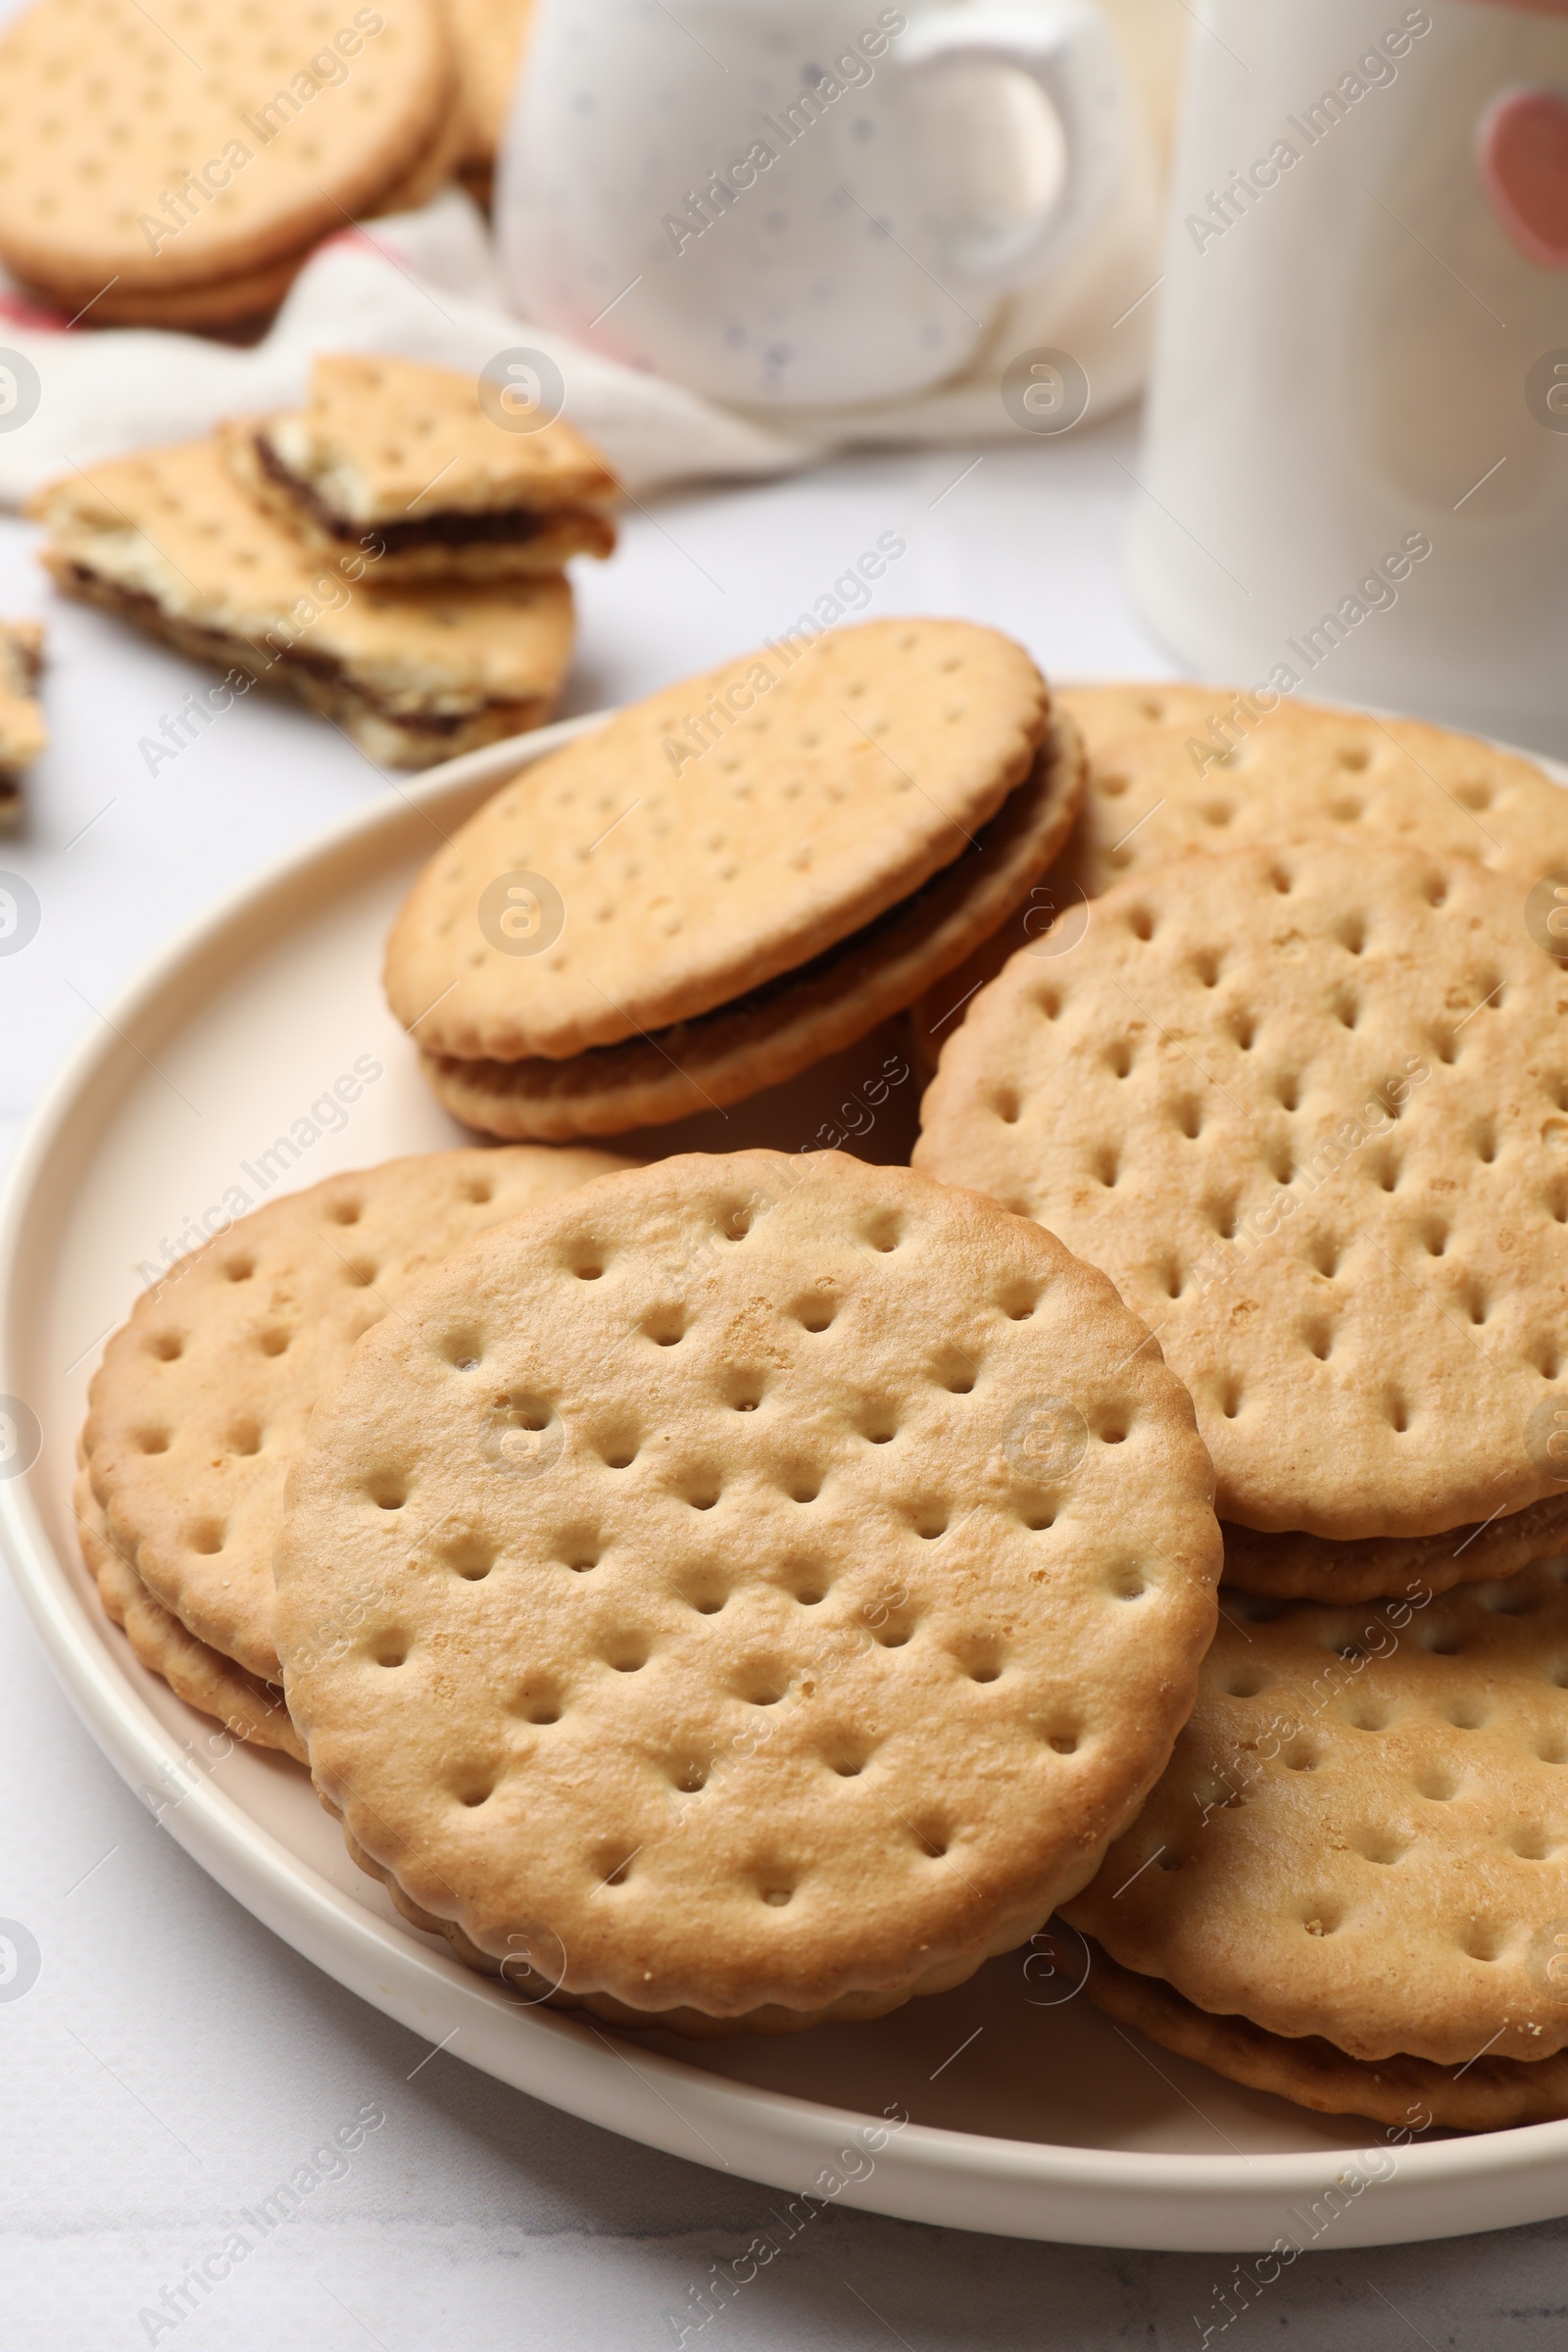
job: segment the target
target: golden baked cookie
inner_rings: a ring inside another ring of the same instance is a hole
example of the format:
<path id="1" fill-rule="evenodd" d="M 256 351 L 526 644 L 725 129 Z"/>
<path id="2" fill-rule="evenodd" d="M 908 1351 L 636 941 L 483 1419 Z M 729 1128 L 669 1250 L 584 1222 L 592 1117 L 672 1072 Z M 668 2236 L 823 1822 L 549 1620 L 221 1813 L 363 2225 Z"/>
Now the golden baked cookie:
<path id="1" fill-rule="evenodd" d="M 998 632 L 965 622 L 908 618 L 843 627 L 808 645 L 776 645 L 661 692 L 514 776 L 431 860 L 400 912 L 387 946 L 386 984 L 391 1006 L 427 1054 L 482 1059 L 561 1058 L 697 1016 L 810 960 L 899 903 L 956 858 L 1031 769 L 1048 721 L 1049 692 L 1028 655 Z M 501 931 L 491 901 L 514 882 L 551 906 L 550 941 L 519 955 Z"/>
<path id="2" fill-rule="evenodd" d="M 1288 842 L 1327 831 L 1401 840 L 1431 853 L 1468 855 L 1493 867 L 1539 875 L 1568 870 L 1568 795 L 1534 762 L 1475 738 L 1426 724 L 1290 701 L 1268 713 L 1234 715 L 1241 701 L 1233 689 L 1161 685 L 1058 688 L 1055 699 L 1086 734 L 1091 762 L 1083 811 L 1060 860 L 1010 924 L 923 1001 L 916 1024 L 931 1062 L 973 996 L 1017 949 L 1037 947 L 1058 915 L 1081 931 L 1089 919 L 1084 904 L 1122 880 L 1194 853 Z"/>
<path id="3" fill-rule="evenodd" d="M 1330 838 L 1286 849 L 1191 858 L 1107 892 L 1069 955 L 1016 956 L 968 1010 L 926 1096 L 915 1164 L 945 1181 L 971 1184 L 1042 1222 L 1109 1274 L 1189 1387 L 1217 1470 L 1220 1517 L 1250 1528 L 1344 1539 L 1433 1536 L 1564 1494 L 1556 1416 L 1568 1405 L 1568 977 L 1531 933 L 1525 882 L 1458 857 Z"/>
<path id="4" fill-rule="evenodd" d="M 198 1640 L 152 1596 L 123 1552 L 111 1540 L 102 1508 L 95 1498 L 85 1468 L 77 1476 L 74 1498 L 79 1546 L 108 1615 L 122 1628 L 138 1662 L 163 1678 L 183 1701 L 220 1722 L 240 1740 L 285 1753 L 304 1763 L 304 1745 L 288 1716 L 280 1687 L 252 1674 Z"/>
<path id="5" fill-rule="evenodd" d="M 1232 751 L 1197 732 L 1190 710 L 1162 725 L 1095 745 L 1085 811 L 1062 862 L 1060 881 L 1094 899 L 1120 879 L 1154 869 L 1192 852 L 1284 842 L 1330 828 L 1373 839 L 1393 836 L 1431 853 L 1471 856 L 1487 865 L 1536 874 L 1568 865 L 1568 794 L 1530 760 L 1461 733 L 1411 720 L 1381 720 L 1356 712 L 1289 702 L 1238 736 Z M 1077 716 L 1088 698 L 1081 692 L 1064 698 Z"/>
<path id="6" fill-rule="evenodd" d="M 539 724 L 550 715 L 569 662 L 572 638 L 571 592 L 560 577 L 479 586 L 464 583 L 396 592 L 379 584 L 373 532 L 354 555 L 320 560 L 249 501 L 210 440 L 141 453 L 61 477 L 36 493 L 27 510 L 50 528 L 40 559 L 63 590 L 121 612 L 192 656 L 287 688 L 341 726 L 370 757 L 399 767 L 422 766 Z"/>
<path id="7" fill-rule="evenodd" d="M 561 418 L 530 432 L 508 431 L 481 407 L 477 379 L 455 370 L 372 353 L 317 357 L 307 406 L 233 425 L 220 438 L 226 460 L 247 492 L 321 557 L 357 550 L 368 532 L 382 549 L 376 574 L 383 584 L 433 577 L 494 579 L 553 573 L 577 553 L 608 557 L 616 542 L 612 514 L 619 491 L 601 455 Z"/>
<path id="8" fill-rule="evenodd" d="M 424 1075 L 446 1108 L 474 1128 L 506 1138 L 559 1139 L 622 1133 L 733 1102 L 791 1077 L 855 1042 L 908 1004 L 941 969 L 957 961 L 1024 897 L 1063 841 L 1081 798 L 1084 765 L 1080 739 L 1069 721 L 1053 718 L 1034 768 L 961 855 L 906 901 L 806 966 L 706 1015 L 619 1045 L 595 1048 L 564 1061 L 533 1058 L 511 1062 L 421 1056 Z"/>
<path id="9" fill-rule="evenodd" d="M 190 284 L 123 287 L 117 279 L 86 297 L 79 286 L 50 287 L 39 282 L 39 291 L 71 316 L 82 312 L 82 322 L 96 328 L 113 325 L 148 325 L 175 331 L 209 332 L 237 340 L 264 327 L 320 243 L 317 239 L 267 264 Z M 428 146 L 396 181 L 357 211 L 356 223 L 422 206 L 451 175 L 456 144 L 455 118 L 449 116 Z M 335 233 L 344 233 L 349 226 L 346 214 L 337 223 Z"/>
<path id="10" fill-rule="evenodd" d="M 1134 1814 L 1185 1716 L 1212 1621 L 1220 1541 L 1189 1399 L 1102 1277 L 995 1203 L 841 1154 L 683 1156 L 603 1181 L 475 1243 L 416 1288 L 362 1348 L 291 1473 L 277 1553 L 276 1626 L 288 1698 L 319 1789 L 368 1862 L 456 1944 L 617 2018 L 803 2023 L 845 2002 L 863 2015 L 967 1977 L 985 1956 L 1026 1938 Z"/>
<path id="11" fill-rule="evenodd" d="M 337 0 L 274 0 L 248 12 L 202 0 L 181 0 L 165 25 L 131 0 L 36 0 L 0 36 L 0 258 L 16 276 L 75 307 L 107 289 L 121 299 L 205 285 L 297 256 L 380 199 L 430 146 L 452 107 L 453 66 L 444 17 L 435 0 L 379 0 L 376 8 L 347 8 Z"/>
<path id="12" fill-rule="evenodd" d="M 1450 2070 L 1472 2069 L 1482 2058 L 1515 2062 L 1522 2078 L 1568 2047 L 1568 1558 L 1556 1557 L 1499 1585 L 1459 1589 L 1422 1604 L 1397 1600 L 1354 1611 L 1226 1597 L 1192 1717 L 1152 1798 L 1065 1915 L 1124 1968 L 1163 1980 L 1196 2008 L 1293 2040 L 1317 2035 L 1365 2067 L 1403 2057 Z M 1550 2111 L 1568 2114 L 1562 2067 L 1553 2067 Z"/>
<path id="13" fill-rule="evenodd" d="M 461 174 L 486 194 L 504 131 L 533 11 L 533 0 L 446 0 L 458 65 L 464 140 L 460 161 Z"/>
<path id="14" fill-rule="evenodd" d="M 93 1495 L 104 1514 L 106 1539 L 161 1604 L 202 1642 L 270 1684 L 280 1680 L 272 1630 L 272 1551 L 286 1471 L 318 1400 L 338 1379 L 361 1336 L 390 1310 L 412 1281 L 471 1235 L 624 1162 L 600 1152 L 520 1148 L 423 1153 L 344 1175 L 268 1202 L 175 1264 L 109 1342 L 91 1389 L 82 1448 Z"/>
<path id="15" fill-rule="evenodd" d="M 1067 685 L 1059 690 L 1060 698 L 1085 736 L 1092 758 L 1113 743 L 1156 729 L 1189 734 L 1200 729 L 1206 732 L 1212 717 L 1226 709 L 1233 699 L 1233 690 L 1190 681 L 1161 680 L 1157 681 L 1112 681 Z"/>

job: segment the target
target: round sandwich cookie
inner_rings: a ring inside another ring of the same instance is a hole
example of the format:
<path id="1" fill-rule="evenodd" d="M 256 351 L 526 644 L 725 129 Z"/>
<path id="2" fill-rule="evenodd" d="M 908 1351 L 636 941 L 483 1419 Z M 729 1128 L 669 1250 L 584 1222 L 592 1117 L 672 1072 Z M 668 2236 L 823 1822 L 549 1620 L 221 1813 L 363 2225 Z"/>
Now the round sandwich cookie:
<path id="1" fill-rule="evenodd" d="M 731 1103 L 803 1072 L 906 1008 L 942 969 L 957 962 L 1022 901 L 1064 840 L 1083 793 L 1082 742 L 1070 721 L 1053 715 L 1032 772 L 958 856 L 906 900 L 804 966 L 704 1015 L 614 1046 L 594 1048 L 566 1059 L 478 1060 L 424 1055 L 423 1074 L 445 1107 L 473 1128 L 507 1138 L 559 1140 L 585 1135 L 613 1135 Z"/>
<path id="2" fill-rule="evenodd" d="M 1089 904 L 1121 880 L 1155 870 L 1195 852 L 1282 843 L 1336 831 L 1359 838 L 1399 840 L 1432 854 L 1468 856 L 1491 867 L 1536 877 L 1568 873 L 1568 795 L 1532 760 L 1478 739 L 1423 723 L 1283 700 L 1269 709 L 1231 688 L 1165 684 L 1058 687 L 1054 703 L 1078 724 L 1089 750 L 1089 768 L 1080 815 L 1061 856 L 1010 920 L 921 1002 L 916 1034 L 930 1065 L 983 985 L 1019 950 L 1048 953 L 1059 956 L 1088 929 Z"/>
<path id="3" fill-rule="evenodd" d="M 318 1398 L 338 1380 L 362 1335 L 396 1306 L 404 1289 L 474 1234 L 626 1162 L 607 1153 L 519 1147 L 418 1154 L 340 1176 L 260 1206 L 172 1267 L 110 1341 L 90 1388 L 77 1512 L 84 1551 L 112 1614 L 127 1609 L 126 1574 L 198 1644 L 270 1687 L 281 1681 L 272 1629 L 272 1557 L 285 1475 Z M 139 1656 L 180 1688 L 150 1648 L 162 1642 L 186 1675 L 217 1673 L 142 1611 L 131 1639 Z"/>
<path id="4" fill-rule="evenodd" d="M 431 860 L 397 917 L 386 952 L 388 1002 L 426 1054 L 483 1060 L 562 1059 L 706 1013 L 809 961 L 900 904 L 956 858 L 1034 768 L 1049 717 L 1049 691 L 1027 653 L 995 631 L 965 622 L 911 618 L 843 627 L 808 643 L 788 640 L 656 695 L 515 775 Z"/>
<path id="5" fill-rule="evenodd" d="M 160 23 L 132 0 L 41 0 L 13 21 L 0 43 L 0 257 L 17 277 L 74 308 L 103 296 L 123 309 L 129 298 L 209 286 L 299 256 L 408 177 L 451 114 L 454 71 L 445 21 L 436 0 L 381 0 L 377 8 L 343 9 L 336 0 L 269 0 L 266 8 L 236 11 L 209 0 L 177 0 Z"/>
<path id="6" fill-rule="evenodd" d="M 1107 892 L 1080 943 L 1056 959 L 1017 956 L 968 1011 L 926 1097 L 915 1163 L 936 1177 L 984 1189 L 1106 1270 L 1191 1390 L 1217 1471 L 1220 1517 L 1263 1535 L 1289 1534 L 1296 1588 L 1337 1598 L 1339 1563 L 1364 1592 L 1369 1539 L 1438 1539 L 1420 1564 L 1433 1583 L 1500 1574 L 1519 1563 L 1502 1521 L 1551 1504 L 1515 1534 L 1546 1551 L 1568 1480 L 1568 977 L 1535 938 L 1524 879 L 1396 846 L 1328 838 L 1287 849 L 1192 858 Z M 1239 1580 L 1263 1546 L 1240 1544 L 1228 1573 Z"/>
<path id="7" fill-rule="evenodd" d="M 1103 1277 L 992 1201 L 841 1154 L 681 1156 L 601 1182 L 476 1242 L 416 1287 L 362 1348 L 291 1473 L 277 1553 L 276 1626 L 287 1693 L 319 1792 L 410 1916 L 447 1932 L 460 1956 L 616 2022 L 784 2031 L 828 2016 L 872 2016 L 958 1981 L 1033 1933 L 1127 1825 L 1168 1757 L 1211 1632 L 1220 1543 L 1189 1399 Z"/>
<path id="8" fill-rule="evenodd" d="M 1098 1945 L 1086 1988 L 1111 2014 L 1232 2078 L 1317 2108 L 1409 2126 L 1481 2130 L 1568 2116 L 1568 1557 L 1556 1556 L 1499 1584 L 1356 1611 L 1228 1596 L 1190 1722 L 1144 1811 L 1064 1915 Z"/>

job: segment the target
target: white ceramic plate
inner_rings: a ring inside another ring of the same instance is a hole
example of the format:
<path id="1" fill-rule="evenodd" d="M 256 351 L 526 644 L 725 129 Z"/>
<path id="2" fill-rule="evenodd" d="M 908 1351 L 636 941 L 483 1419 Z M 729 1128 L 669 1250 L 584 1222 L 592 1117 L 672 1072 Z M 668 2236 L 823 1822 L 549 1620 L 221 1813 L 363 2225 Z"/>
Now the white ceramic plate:
<path id="1" fill-rule="evenodd" d="M 594 722 L 578 721 L 454 762 L 350 820 L 228 901 L 156 961 L 69 1063 L 21 1144 L 0 1219 L 0 1396 L 23 1399 L 42 1427 L 42 1451 L 27 1473 L 0 1480 L 0 1538 L 50 1658 L 82 1717 L 112 1762 L 192 1857 L 281 1938 L 390 2016 L 502 2080 L 632 2138 L 773 2184 L 899 2216 L 1001 2233 L 1132 2247 L 1265 2249 L 1278 2239 L 1332 2248 L 1480 2230 L 1568 2213 L 1568 2123 L 1396 2146 L 1374 2126 L 1314 2116 L 1231 2084 L 1116 2028 L 1080 1997 L 1074 1942 L 992 1963 L 970 1984 L 871 2025 L 692 2045 L 659 2035 L 621 2039 L 569 2017 L 524 2006 L 400 1921 L 379 1888 L 355 1869 L 298 1767 L 253 1751 L 216 1755 L 211 1727 L 140 1668 L 101 1611 L 76 1552 L 70 1500 L 74 1438 L 102 1342 L 127 1311 L 142 1279 L 234 1187 L 251 1200 L 395 1153 L 455 1143 L 460 1133 L 431 1101 L 379 993 L 380 946 L 391 914 L 418 864 L 504 774 Z M 918 1090 L 911 1074 L 872 1115 L 862 1086 L 899 1048 L 892 1034 L 869 1040 L 794 1086 L 648 1139 L 647 1149 L 810 1143 L 825 1119 L 858 1131 L 851 1146 L 871 1158 L 906 1156 Z M 379 1068 L 338 1133 L 311 1112 L 363 1055 Z M 885 2114 L 910 2119 L 878 2142 Z"/>

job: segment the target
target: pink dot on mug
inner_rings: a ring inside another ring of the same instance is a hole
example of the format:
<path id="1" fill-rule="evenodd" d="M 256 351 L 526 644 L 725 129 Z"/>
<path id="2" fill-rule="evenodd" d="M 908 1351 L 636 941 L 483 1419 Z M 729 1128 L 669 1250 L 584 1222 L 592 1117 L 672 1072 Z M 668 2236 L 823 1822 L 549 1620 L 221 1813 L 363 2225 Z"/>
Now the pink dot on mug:
<path id="1" fill-rule="evenodd" d="M 1482 178 L 1494 211 L 1509 240 L 1530 260 L 1545 270 L 1568 270 L 1568 96 L 1547 87 L 1523 87 L 1502 92 L 1488 109 L 1479 127 L 1479 156 Z"/>

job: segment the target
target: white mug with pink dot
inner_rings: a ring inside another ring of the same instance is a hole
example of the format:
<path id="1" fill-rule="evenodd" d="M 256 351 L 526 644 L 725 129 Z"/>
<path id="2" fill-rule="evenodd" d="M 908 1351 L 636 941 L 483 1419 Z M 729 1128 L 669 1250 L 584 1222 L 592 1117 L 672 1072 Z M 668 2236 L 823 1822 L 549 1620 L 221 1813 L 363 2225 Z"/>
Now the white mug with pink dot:
<path id="1" fill-rule="evenodd" d="M 1133 568 L 1141 601 L 1161 636 L 1196 668 L 1282 692 L 1407 709 L 1568 753 L 1568 0 L 1209 0 L 1193 51 L 1177 163 Z"/>

